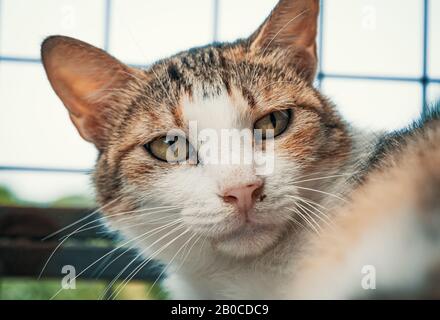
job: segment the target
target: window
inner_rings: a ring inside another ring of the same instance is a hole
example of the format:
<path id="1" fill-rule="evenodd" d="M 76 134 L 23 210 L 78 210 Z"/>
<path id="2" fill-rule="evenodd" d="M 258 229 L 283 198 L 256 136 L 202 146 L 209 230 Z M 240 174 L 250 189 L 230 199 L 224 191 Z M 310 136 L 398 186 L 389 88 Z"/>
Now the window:
<path id="1" fill-rule="evenodd" d="M 67 113 L 50 87 L 39 60 L 40 43 L 47 35 L 60 34 L 76 37 L 106 50 L 125 62 L 136 65 L 146 65 L 158 59 L 187 48 L 215 41 L 228 41 L 247 36 L 263 21 L 278 0 L 147 0 L 40 0 L 36 1 L 18 0 L 0 0 L 0 185 L 4 185 L 26 203 L 52 203 L 57 199 L 70 195 L 92 195 L 88 174 L 97 155 L 94 147 L 82 140 L 67 117 Z M 390 130 L 402 127 L 422 112 L 425 104 L 435 101 L 440 95 L 440 1 L 429 0 L 322 0 L 319 40 L 320 67 L 317 83 L 336 103 L 345 117 L 363 127 Z"/>

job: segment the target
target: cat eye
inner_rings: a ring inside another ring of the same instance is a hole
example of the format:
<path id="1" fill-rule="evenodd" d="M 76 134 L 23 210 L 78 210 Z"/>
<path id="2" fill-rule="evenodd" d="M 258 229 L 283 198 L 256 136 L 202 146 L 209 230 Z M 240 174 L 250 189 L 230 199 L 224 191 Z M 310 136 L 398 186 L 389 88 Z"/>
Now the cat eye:
<path id="1" fill-rule="evenodd" d="M 191 150 L 191 145 L 186 138 L 176 135 L 170 136 L 161 136 L 154 139 L 148 143 L 144 145 L 145 148 L 151 155 L 159 160 L 171 163 L 178 163 L 183 162 L 189 159 Z"/>
<path id="2" fill-rule="evenodd" d="M 254 129 L 262 130 L 262 139 L 265 139 L 269 137 L 275 137 L 283 133 L 288 127 L 290 122 L 291 116 L 291 110 L 281 110 L 270 113 L 256 121 L 254 125 Z M 273 130 L 273 135 L 268 133 L 267 130 Z"/>

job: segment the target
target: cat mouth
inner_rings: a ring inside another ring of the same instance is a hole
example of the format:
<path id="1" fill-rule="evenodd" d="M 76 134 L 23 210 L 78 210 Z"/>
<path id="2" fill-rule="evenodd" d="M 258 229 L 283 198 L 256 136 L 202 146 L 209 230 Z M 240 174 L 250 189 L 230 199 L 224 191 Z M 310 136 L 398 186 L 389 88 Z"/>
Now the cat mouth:
<path id="1" fill-rule="evenodd" d="M 239 226 L 239 227 L 232 231 L 221 235 L 212 240 L 212 245 L 215 250 L 224 254 L 238 258 L 243 257 L 255 256 L 260 254 L 276 243 L 279 238 L 282 229 L 273 224 L 250 223 L 246 223 Z"/>
<path id="2" fill-rule="evenodd" d="M 276 226 L 272 225 L 266 225 L 247 222 L 240 226 L 236 229 L 230 232 L 221 235 L 216 237 L 215 241 L 217 242 L 230 241 L 248 239 L 254 238 L 263 234 L 274 230 Z"/>

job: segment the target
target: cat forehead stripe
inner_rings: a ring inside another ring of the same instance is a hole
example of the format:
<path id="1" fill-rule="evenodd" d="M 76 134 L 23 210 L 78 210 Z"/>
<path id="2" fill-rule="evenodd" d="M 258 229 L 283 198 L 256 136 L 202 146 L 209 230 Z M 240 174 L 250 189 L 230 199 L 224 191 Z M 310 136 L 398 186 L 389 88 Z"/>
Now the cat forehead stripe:
<path id="1" fill-rule="evenodd" d="M 246 111 L 247 103 L 237 90 L 232 90 L 231 95 L 226 91 L 228 91 L 225 87 L 219 94 L 207 96 L 200 90 L 195 90 L 195 94 L 190 98 L 185 96 L 182 101 L 182 112 L 183 118 L 187 121 L 193 121 L 197 122 L 198 129 L 210 128 L 215 129 L 241 128 L 245 125 L 246 121 L 241 115 Z"/>

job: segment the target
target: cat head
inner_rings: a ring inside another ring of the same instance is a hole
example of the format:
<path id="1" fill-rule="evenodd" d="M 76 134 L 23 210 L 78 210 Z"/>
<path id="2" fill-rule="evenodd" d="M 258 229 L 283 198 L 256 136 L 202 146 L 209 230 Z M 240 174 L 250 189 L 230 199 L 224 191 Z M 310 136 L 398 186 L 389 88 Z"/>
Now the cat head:
<path id="1" fill-rule="evenodd" d="M 214 44 L 189 50 L 158 62 L 144 70 L 136 69 L 122 63 L 103 51 L 81 41 L 61 36 L 48 37 L 42 45 L 42 60 L 52 87 L 68 109 L 70 117 L 83 138 L 95 144 L 99 152 L 94 175 L 98 202 L 113 224 L 132 237 L 151 232 L 160 235 L 168 232 L 171 238 L 184 234 L 210 242 L 214 251 L 237 257 L 258 255 L 272 246 L 293 226 L 317 219 L 311 215 L 313 205 L 302 200 L 308 189 L 299 182 L 312 173 L 334 172 L 346 159 L 351 144 L 346 128 L 330 104 L 313 86 L 317 63 L 315 38 L 317 32 L 318 0 L 281 0 L 265 21 L 249 38 L 232 43 Z M 250 139 L 237 139 L 243 142 L 235 149 L 223 141 L 231 138 L 228 132 L 250 132 Z M 245 162 L 245 154 L 260 155 L 259 165 L 256 156 Z M 230 160 L 239 153 L 236 163 Z M 136 220 L 125 220 L 127 215 Z M 321 195 L 311 192 L 311 197 Z"/>

